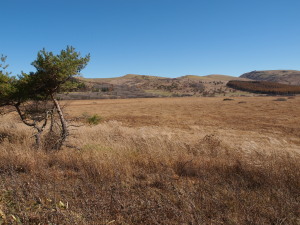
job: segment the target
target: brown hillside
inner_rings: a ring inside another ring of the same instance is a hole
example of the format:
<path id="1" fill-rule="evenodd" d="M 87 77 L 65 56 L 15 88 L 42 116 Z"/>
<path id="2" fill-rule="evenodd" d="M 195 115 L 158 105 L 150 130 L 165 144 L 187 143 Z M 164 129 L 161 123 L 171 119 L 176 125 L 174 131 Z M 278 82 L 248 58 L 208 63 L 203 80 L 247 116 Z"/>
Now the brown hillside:
<path id="1" fill-rule="evenodd" d="M 246 78 L 235 77 L 227 75 L 213 74 L 210 75 L 203 76 L 193 75 L 187 75 L 177 78 L 180 79 L 188 79 L 201 80 L 208 81 L 206 80 L 217 81 L 222 81 L 239 80 L 250 80 Z"/>
<path id="2" fill-rule="evenodd" d="M 129 98 L 166 97 L 174 97 L 197 96 L 222 96 L 243 95 L 248 94 L 243 92 L 238 92 L 226 86 L 226 83 L 231 80 L 249 80 L 247 79 L 224 75 L 210 75 L 204 76 L 188 75 L 176 78 L 169 78 L 145 75 L 128 74 L 124 76 L 113 78 L 79 78 L 85 85 L 85 87 L 67 95 L 62 95 L 62 98 L 67 99 L 96 99 Z"/>
<path id="3" fill-rule="evenodd" d="M 300 71 L 294 70 L 267 70 L 265 71 L 254 71 L 246 73 L 240 76 L 242 78 L 246 78 L 254 80 L 259 80 L 275 82 L 292 85 L 300 85 Z"/>

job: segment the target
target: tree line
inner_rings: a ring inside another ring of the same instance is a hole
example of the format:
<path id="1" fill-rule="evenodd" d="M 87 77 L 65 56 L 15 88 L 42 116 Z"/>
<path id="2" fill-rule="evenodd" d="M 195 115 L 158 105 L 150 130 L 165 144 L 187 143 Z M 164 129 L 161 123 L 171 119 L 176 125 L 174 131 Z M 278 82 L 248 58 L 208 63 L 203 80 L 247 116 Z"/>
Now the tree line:
<path id="1" fill-rule="evenodd" d="M 265 94 L 276 95 L 289 95 L 300 94 L 300 86 L 289 85 L 285 84 L 278 83 L 266 81 L 240 81 L 232 80 L 234 81 L 229 81 L 227 84 L 228 87 L 243 91 L 247 91 L 248 92 Z"/>

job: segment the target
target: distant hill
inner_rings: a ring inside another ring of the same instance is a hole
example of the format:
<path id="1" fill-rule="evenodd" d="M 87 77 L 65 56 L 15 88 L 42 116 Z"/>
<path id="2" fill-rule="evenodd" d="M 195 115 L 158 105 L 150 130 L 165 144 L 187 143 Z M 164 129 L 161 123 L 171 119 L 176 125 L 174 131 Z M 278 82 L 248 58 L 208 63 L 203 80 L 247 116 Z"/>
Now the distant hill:
<path id="1" fill-rule="evenodd" d="M 128 82 L 126 81 L 131 81 L 148 80 L 166 79 L 171 79 L 169 78 L 156 76 L 146 75 L 130 74 L 126 74 L 126 75 L 118 77 L 108 78 L 78 78 L 80 79 L 87 82 L 107 82 L 113 84 L 122 84 Z"/>
<path id="2" fill-rule="evenodd" d="M 78 82 L 81 83 L 80 87 L 72 92 L 60 95 L 62 99 L 90 99 L 123 98 L 138 98 L 161 97 L 173 97 L 196 96 L 206 96 L 210 97 L 217 96 L 224 96 L 247 95 L 247 92 L 241 92 L 226 86 L 228 81 L 233 80 L 247 81 L 249 79 L 223 75 L 214 74 L 205 76 L 187 75 L 176 78 L 170 78 L 146 75 L 128 74 L 120 77 L 110 78 L 78 78 Z"/>
<path id="3" fill-rule="evenodd" d="M 268 70 L 264 71 L 254 71 L 246 73 L 240 76 L 242 78 L 246 78 L 254 80 L 265 81 L 277 82 L 278 83 L 293 85 L 300 85 L 300 71 L 294 70 Z"/>
<path id="4" fill-rule="evenodd" d="M 245 78 L 236 77 L 227 75 L 214 74 L 210 74 L 212 75 L 201 76 L 195 75 L 187 75 L 177 78 L 178 79 L 184 79 L 199 80 L 208 81 L 206 80 L 217 81 L 222 81 L 239 80 L 249 80 Z"/>
<path id="5" fill-rule="evenodd" d="M 228 75 L 213 74 L 209 75 L 202 76 L 196 75 L 187 75 L 176 78 L 171 78 L 148 75 L 128 74 L 127 74 L 126 75 L 118 77 L 110 78 L 80 78 L 80 79 L 88 81 L 103 82 L 105 81 L 110 82 L 115 82 L 120 81 L 124 82 L 124 80 L 157 80 L 166 79 L 170 80 L 179 79 L 202 80 L 220 81 L 239 80 L 249 80 L 246 78 L 236 77 Z"/>

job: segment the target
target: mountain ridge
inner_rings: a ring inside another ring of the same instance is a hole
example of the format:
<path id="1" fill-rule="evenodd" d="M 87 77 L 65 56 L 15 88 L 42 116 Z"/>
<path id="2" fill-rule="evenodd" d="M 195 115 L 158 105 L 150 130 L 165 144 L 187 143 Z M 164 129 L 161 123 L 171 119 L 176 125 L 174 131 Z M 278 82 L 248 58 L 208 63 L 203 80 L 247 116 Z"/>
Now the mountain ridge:
<path id="1" fill-rule="evenodd" d="M 125 75 L 117 77 L 105 78 L 89 78 L 81 77 L 81 79 L 88 80 L 95 80 L 99 81 L 108 80 L 127 79 L 194 79 L 201 80 L 201 79 L 205 80 L 209 79 L 214 80 L 231 80 L 235 79 L 242 80 L 241 77 L 237 77 L 229 75 L 216 74 L 202 75 L 204 76 L 196 75 L 190 75 L 190 74 L 177 77 L 174 78 L 166 77 L 152 75 L 132 74 L 125 74 Z M 243 79 L 246 80 L 248 79 Z"/>
<path id="2" fill-rule="evenodd" d="M 236 91 L 226 86 L 227 82 L 231 80 L 249 80 L 244 78 L 235 77 L 227 75 L 212 74 L 204 76 L 191 75 L 187 75 L 175 78 L 161 77 L 150 75 L 127 74 L 119 77 L 109 78 L 89 78 L 79 77 L 78 80 L 82 83 L 81 88 L 66 95 L 62 94 L 62 99 L 87 99 L 110 98 L 136 98 L 159 97 L 174 97 L 197 96 L 207 96 L 211 97 L 216 96 L 227 96 L 235 94 L 239 94 Z"/>
<path id="3" fill-rule="evenodd" d="M 240 78 L 247 78 L 253 80 L 263 81 L 267 81 L 285 84 L 294 85 L 300 85 L 300 71 L 296 70 L 265 70 L 257 71 L 255 70 L 241 75 Z"/>

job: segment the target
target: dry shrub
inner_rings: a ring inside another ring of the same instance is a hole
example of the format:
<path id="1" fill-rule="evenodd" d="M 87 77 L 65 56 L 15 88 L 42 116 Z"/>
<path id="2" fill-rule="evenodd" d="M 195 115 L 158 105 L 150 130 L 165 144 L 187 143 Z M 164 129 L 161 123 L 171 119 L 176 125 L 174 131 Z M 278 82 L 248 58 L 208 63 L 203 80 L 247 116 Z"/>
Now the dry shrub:
<path id="1" fill-rule="evenodd" d="M 44 134 L 42 138 L 42 146 L 41 148 L 47 151 L 50 151 L 57 150 L 57 145 L 61 138 L 61 132 L 59 128 L 58 127 L 54 127 L 56 128 Z"/>
<path id="2" fill-rule="evenodd" d="M 275 99 L 274 101 L 287 101 L 287 99 L 285 98 L 280 97 L 280 98 Z"/>
<path id="3" fill-rule="evenodd" d="M 62 151 L 56 152 L 37 151 L 31 148 L 29 132 L 13 132 L 14 128 L 5 127 L 6 131 L 14 133 L 18 138 L 12 142 L 4 141 L 0 147 L 0 210 L 5 216 L 6 223 L 12 223 L 19 219 L 24 224 L 48 224 L 49 222 L 57 224 L 199 224 L 298 224 L 300 216 L 300 174 L 299 155 L 295 153 L 285 153 L 243 152 L 227 144 L 216 134 L 197 134 L 193 136 L 183 131 L 154 127 L 128 128 L 117 122 L 109 122 L 98 125 L 82 127 L 73 133 L 69 140 L 69 145 L 77 146 L 77 149 L 65 147 Z M 22 135 L 23 141 L 18 140 Z"/>
<path id="4" fill-rule="evenodd" d="M 233 101 L 235 99 L 229 98 L 224 98 L 223 101 Z"/>

